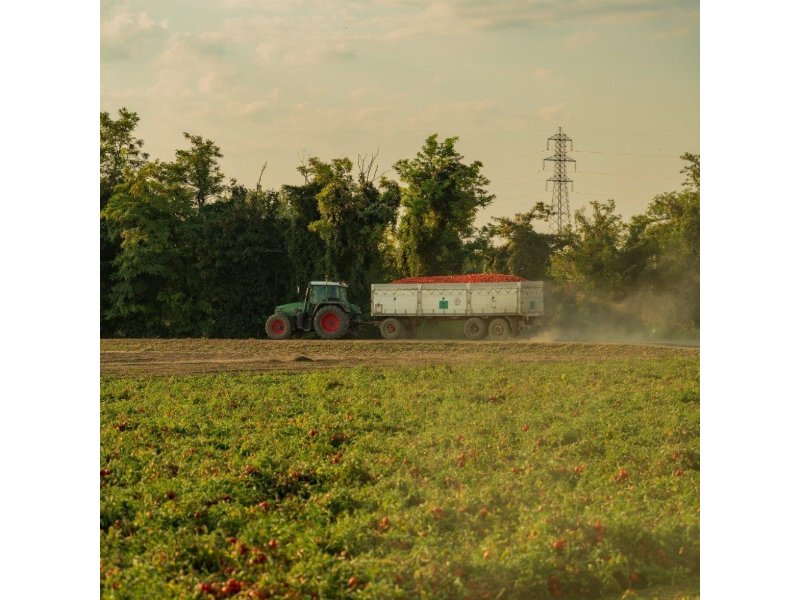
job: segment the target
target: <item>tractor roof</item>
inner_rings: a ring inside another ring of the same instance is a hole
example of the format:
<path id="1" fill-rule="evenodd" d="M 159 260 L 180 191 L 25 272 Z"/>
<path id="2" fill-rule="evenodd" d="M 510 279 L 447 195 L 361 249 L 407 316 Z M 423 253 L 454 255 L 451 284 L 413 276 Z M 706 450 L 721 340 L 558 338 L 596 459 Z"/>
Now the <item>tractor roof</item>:
<path id="1" fill-rule="evenodd" d="M 347 284 L 342 282 L 326 281 L 312 281 L 311 280 L 310 285 L 323 285 L 336 286 L 347 287 Z"/>

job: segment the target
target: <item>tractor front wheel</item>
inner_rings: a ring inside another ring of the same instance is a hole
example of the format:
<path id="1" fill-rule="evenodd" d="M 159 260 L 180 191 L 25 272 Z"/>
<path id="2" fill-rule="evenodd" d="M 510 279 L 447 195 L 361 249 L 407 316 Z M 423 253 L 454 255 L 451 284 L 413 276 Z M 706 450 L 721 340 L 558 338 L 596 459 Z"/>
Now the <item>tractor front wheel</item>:
<path id="1" fill-rule="evenodd" d="M 288 338 L 292 335 L 292 330 L 291 323 L 288 317 L 282 314 L 275 314 L 270 316 L 266 324 L 266 332 L 269 338 L 275 340 L 284 340 Z"/>
<path id="2" fill-rule="evenodd" d="M 342 309 L 337 306 L 330 305 L 320 308 L 314 317 L 314 328 L 319 337 L 326 339 L 340 339 L 346 335 L 350 328 L 350 318 Z"/>

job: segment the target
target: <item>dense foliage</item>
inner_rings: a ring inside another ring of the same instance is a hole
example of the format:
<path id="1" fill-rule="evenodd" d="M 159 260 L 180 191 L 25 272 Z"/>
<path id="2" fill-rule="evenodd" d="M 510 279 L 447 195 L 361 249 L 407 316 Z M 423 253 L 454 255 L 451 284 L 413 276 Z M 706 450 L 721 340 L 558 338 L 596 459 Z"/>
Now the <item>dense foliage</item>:
<path id="1" fill-rule="evenodd" d="M 534 224 L 547 222 L 551 212 L 540 204 L 527 213 L 497 218 L 481 229 L 475 228 L 476 213 L 494 200 L 480 162 L 466 163 L 455 148 L 457 138 L 428 137 L 414 158 L 397 161 L 393 167 L 400 181 L 376 177 L 375 157 L 358 159 L 356 169 L 349 158 L 308 158 L 297 168 L 305 180 L 302 185 L 285 185 L 279 190 L 249 189 L 232 180 L 226 183 L 220 166 L 221 148 L 199 135 L 183 133 L 189 147 L 178 149 L 172 162 L 150 160 L 135 132 L 139 117 L 123 107 L 116 117 L 101 113 L 100 168 L 100 231 L 101 335 L 106 336 L 160 336 L 262 337 L 263 323 L 276 304 L 293 300 L 309 280 L 325 278 L 347 281 L 352 299 L 367 309 L 370 283 L 409 277 L 495 271 L 548 282 L 549 327 L 582 332 L 602 326 L 619 331 L 682 335 L 696 333 L 699 327 L 699 156 L 686 153 L 685 189 L 655 196 L 644 214 L 625 222 L 615 211 L 615 201 L 595 202 L 575 214 L 575 228 L 566 235 L 556 236 L 538 232 Z"/>

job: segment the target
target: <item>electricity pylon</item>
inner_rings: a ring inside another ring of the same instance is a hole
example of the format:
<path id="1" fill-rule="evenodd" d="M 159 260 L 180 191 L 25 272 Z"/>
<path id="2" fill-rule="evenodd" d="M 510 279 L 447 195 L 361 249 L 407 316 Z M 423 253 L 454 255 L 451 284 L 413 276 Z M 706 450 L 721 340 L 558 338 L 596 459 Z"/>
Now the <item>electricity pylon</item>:
<path id="1" fill-rule="evenodd" d="M 569 206 L 569 192 L 567 184 L 572 184 L 573 180 L 567 176 L 567 163 L 577 164 L 575 160 L 567 156 L 567 143 L 569 142 L 572 151 L 572 139 L 562 132 L 563 128 L 559 127 L 558 133 L 548 138 L 547 149 L 550 150 L 550 142 L 554 143 L 555 154 L 550 157 L 543 159 L 543 169 L 545 161 L 551 161 L 554 165 L 554 171 L 553 176 L 547 179 L 546 186 L 547 190 L 547 182 L 553 182 L 551 209 L 553 213 L 549 220 L 550 231 L 555 234 L 560 235 L 566 232 L 571 226 L 571 218 Z"/>

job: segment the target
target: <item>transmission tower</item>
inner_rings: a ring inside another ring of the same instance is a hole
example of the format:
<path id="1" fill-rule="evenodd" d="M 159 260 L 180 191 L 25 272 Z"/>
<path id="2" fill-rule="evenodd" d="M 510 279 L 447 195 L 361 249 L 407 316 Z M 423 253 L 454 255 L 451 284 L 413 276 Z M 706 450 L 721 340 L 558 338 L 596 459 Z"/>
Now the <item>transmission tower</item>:
<path id="1" fill-rule="evenodd" d="M 553 214 L 549 222 L 551 232 L 558 235 L 565 233 L 571 225 L 568 184 L 572 184 L 573 180 L 567 176 L 567 163 L 577 164 L 575 160 L 567 156 L 567 143 L 569 142 L 572 151 L 572 139 L 562 132 L 563 128 L 559 127 L 558 133 L 548 138 L 547 149 L 550 150 L 550 142 L 554 143 L 555 154 L 550 157 L 543 159 L 543 169 L 545 161 L 551 161 L 554 165 L 553 176 L 547 179 L 546 186 L 547 190 L 547 182 L 553 182 L 551 207 Z"/>

